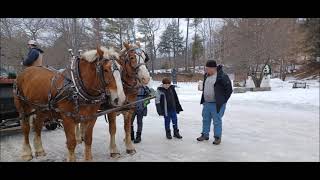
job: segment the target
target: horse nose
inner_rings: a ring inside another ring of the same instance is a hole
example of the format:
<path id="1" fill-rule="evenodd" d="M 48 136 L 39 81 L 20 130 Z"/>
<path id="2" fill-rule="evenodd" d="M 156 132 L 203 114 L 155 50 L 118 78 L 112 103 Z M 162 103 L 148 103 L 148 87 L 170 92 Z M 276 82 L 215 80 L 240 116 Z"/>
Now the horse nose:
<path id="1" fill-rule="evenodd" d="M 116 98 L 114 101 L 115 104 L 118 104 L 119 98 Z"/>

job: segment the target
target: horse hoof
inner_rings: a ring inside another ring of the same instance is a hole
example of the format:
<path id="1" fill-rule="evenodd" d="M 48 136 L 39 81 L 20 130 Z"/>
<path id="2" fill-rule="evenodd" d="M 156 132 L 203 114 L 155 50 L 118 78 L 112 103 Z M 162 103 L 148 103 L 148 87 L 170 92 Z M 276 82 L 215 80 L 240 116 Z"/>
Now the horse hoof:
<path id="1" fill-rule="evenodd" d="M 136 153 L 136 150 L 135 149 L 129 150 L 128 149 L 126 150 L 127 154 L 128 154 L 132 155 Z"/>
<path id="2" fill-rule="evenodd" d="M 67 162 L 76 162 L 76 159 L 67 159 Z"/>
<path id="3" fill-rule="evenodd" d="M 24 161 L 29 161 L 33 159 L 33 156 L 31 155 L 23 155 L 22 158 Z"/>
<path id="4" fill-rule="evenodd" d="M 39 152 L 35 152 L 35 156 L 37 157 L 46 156 L 46 155 L 45 151 L 41 151 Z"/>
<path id="5" fill-rule="evenodd" d="M 91 158 L 87 158 L 86 157 L 85 162 L 92 162 L 93 159 Z"/>
<path id="6" fill-rule="evenodd" d="M 113 158 L 119 158 L 120 157 L 120 153 L 110 153 L 110 156 Z"/>
<path id="7" fill-rule="evenodd" d="M 92 161 L 93 157 L 92 159 L 92 155 L 85 155 L 85 159 L 84 157 L 85 161 Z"/>

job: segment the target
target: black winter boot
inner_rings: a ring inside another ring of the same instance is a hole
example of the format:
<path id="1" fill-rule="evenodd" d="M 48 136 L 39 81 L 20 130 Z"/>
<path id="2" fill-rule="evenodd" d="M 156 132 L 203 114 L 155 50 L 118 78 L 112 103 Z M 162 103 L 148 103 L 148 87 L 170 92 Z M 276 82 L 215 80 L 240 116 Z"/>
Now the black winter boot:
<path id="1" fill-rule="evenodd" d="M 166 135 L 167 139 L 172 139 L 171 132 L 170 128 L 169 130 L 166 130 Z"/>
<path id="2" fill-rule="evenodd" d="M 137 132 L 136 134 L 136 138 L 134 139 L 134 143 L 140 143 L 141 141 L 141 132 Z"/>
<path id="3" fill-rule="evenodd" d="M 131 141 L 134 141 L 135 137 L 134 136 L 134 130 L 132 125 L 131 128 Z"/>
<path id="4" fill-rule="evenodd" d="M 179 139 L 183 138 L 182 137 L 179 133 L 179 129 L 174 129 L 174 137 L 175 137 Z"/>

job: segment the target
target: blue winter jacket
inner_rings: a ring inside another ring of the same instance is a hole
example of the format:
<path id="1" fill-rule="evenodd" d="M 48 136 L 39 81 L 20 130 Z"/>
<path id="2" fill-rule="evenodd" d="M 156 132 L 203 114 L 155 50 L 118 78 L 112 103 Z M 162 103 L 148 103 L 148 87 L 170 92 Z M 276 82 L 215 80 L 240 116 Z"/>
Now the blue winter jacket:
<path id="1" fill-rule="evenodd" d="M 136 101 L 137 100 L 141 100 L 145 98 L 149 95 L 150 91 L 150 90 L 146 85 L 145 87 L 141 87 L 138 89 L 138 93 Z M 147 107 L 144 106 L 144 102 L 142 101 L 143 102 L 138 102 L 136 105 L 136 113 L 138 114 L 142 114 L 144 116 L 148 115 L 147 114 Z"/>
<path id="2" fill-rule="evenodd" d="M 43 53 L 43 50 L 40 49 L 35 47 L 36 48 L 32 48 L 30 49 L 26 59 L 24 59 L 23 64 L 25 66 L 29 66 L 33 64 L 33 62 L 35 62 L 38 58 L 40 53 Z"/>

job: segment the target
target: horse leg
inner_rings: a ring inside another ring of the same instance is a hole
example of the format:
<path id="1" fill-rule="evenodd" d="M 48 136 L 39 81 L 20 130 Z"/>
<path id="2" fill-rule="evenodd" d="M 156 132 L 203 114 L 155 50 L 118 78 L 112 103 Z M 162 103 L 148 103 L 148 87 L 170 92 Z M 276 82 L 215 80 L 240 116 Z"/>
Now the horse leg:
<path id="1" fill-rule="evenodd" d="M 92 153 L 91 149 L 92 141 L 93 128 L 95 124 L 96 120 L 97 119 L 92 119 L 94 120 L 89 120 L 86 122 L 80 125 L 82 126 L 81 129 L 85 130 L 84 134 L 85 150 L 85 160 L 87 161 L 91 161 L 92 159 Z"/>
<path id="2" fill-rule="evenodd" d="M 116 113 L 109 113 L 108 116 L 109 125 L 110 141 L 110 147 L 109 145 L 110 151 L 110 156 L 113 158 L 118 158 L 120 156 L 120 152 L 118 150 L 115 142 L 116 126 Z"/>
<path id="3" fill-rule="evenodd" d="M 14 101 L 16 108 L 19 113 L 19 117 L 22 118 L 20 122 L 24 138 L 22 148 L 21 156 L 22 160 L 27 161 L 32 160 L 33 156 L 32 155 L 32 150 L 29 141 L 29 135 L 30 129 L 29 118 L 24 116 L 24 112 L 30 112 L 25 110 L 27 110 L 26 108 L 16 96 L 14 94 Z"/>
<path id="4" fill-rule="evenodd" d="M 24 119 L 23 118 L 21 122 L 22 124 L 22 129 L 24 137 L 24 140 L 22 150 L 22 154 L 21 156 L 24 161 L 27 161 L 32 160 L 33 156 L 32 157 L 32 152 L 31 147 L 29 141 L 29 136 L 30 128 L 29 119 L 25 118 Z"/>
<path id="5" fill-rule="evenodd" d="M 43 119 L 44 117 L 38 114 L 36 120 L 33 120 L 35 134 L 34 138 L 34 142 L 35 156 L 37 157 L 42 156 L 46 156 L 46 154 L 43 148 L 42 143 L 41 136 L 41 132 L 43 125 L 44 121 Z"/>
<path id="6" fill-rule="evenodd" d="M 63 118 L 63 121 L 64 129 L 67 141 L 68 155 L 68 159 L 66 160 L 70 162 L 72 161 L 76 161 L 75 152 L 76 143 L 75 130 L 75 124 L 73 119 L 65 118 Z"/>
<path id="7" fill-rule="evenodd" d="M 80 133 L 81 141 L 84 141 L 85 133 L 86 131 L 86 127 L 84 125 L 80 124 Z"/>
<path id="8" fill-rule="evenodd" d="M 81 129 L 80 128 L 82 127 L 81 123 L 76 123 L 75 132 L 76 136 L 76 140 L 77 144 L 81 144 L 82 142 L 81 133 Z"/>
<path id="9" fill-rule="evenodd" d="M 125 139 L 126 151 L 127 153 L 132 155 L 136 153 L 136 151 L 132 143 L 131 138 L 131 122 L 133 111 L 129 111 L 129 112 L 124 113 L 124 125 L 125 135 Z"/>

